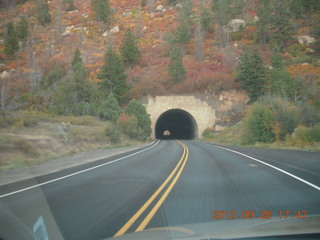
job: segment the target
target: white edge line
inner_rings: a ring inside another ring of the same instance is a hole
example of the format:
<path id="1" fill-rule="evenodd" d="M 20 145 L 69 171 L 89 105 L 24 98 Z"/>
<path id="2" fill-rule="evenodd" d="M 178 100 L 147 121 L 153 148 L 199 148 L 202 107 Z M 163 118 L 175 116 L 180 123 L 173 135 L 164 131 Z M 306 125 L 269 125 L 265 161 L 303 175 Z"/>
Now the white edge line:
<path id="1" fill-rule="evenodd" d="M 54 182 L 68 178 L 79 174 L 93 170 L 97 168 L 99 168 L 109 164 L 117 162 L 132 156 L 139 154 L 152 148 L 156 146 L 160 141 L 158 140 L 156 143 L 151 146 L 147 148 L 132 154 L 116 159 L 109 162 L 105 163 L 92 167 L 86 169 L 70 174 L 54 179 L 38 184 L 25 188 L 12 192 L 2 195 L 0 195 L 0 199 L 5 197 L 9 196 L 22 192 L 38 187 Z"/>
<path id="2" fill-rule="evenodd" d="M 281 169 L 270 164 L 264 162 L 260 160 L 250 156 L 234 150 L 219 146 L 199 141 L 202 143 L 213 146 L 219 148 L 235 153 L 246 157 L 253 160 L 261 163 L 277 170 L 294 178 L 316 189 L 320 191 L 320 187 L 305 180 L 299 177 Z"/>

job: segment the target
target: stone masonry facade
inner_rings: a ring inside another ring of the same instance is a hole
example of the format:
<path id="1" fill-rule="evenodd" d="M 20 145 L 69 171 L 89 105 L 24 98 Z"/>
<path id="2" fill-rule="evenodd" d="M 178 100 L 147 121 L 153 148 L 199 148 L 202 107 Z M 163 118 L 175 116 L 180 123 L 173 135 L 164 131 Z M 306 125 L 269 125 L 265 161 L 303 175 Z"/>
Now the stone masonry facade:
<path id="1" fill-rule="evenodd" d="M 162 96 L 150 97 L 150 95 L 144 105 L 151 119 L 151 123 L 152 133 L 151 137 L 154 138 L 155 136 L 155 126 L 158 118 L 165 112 L 172 109 L 180 109 L 185 111 L 189 113 L 194 119 L 197 125 L 196 127 L 198 130 L 196 133 L 196 138 L 202 139 L 202 132 L 207 128 L 213 128 L 215 124 L 216 120 L 216 116 L 215 111 L 208 103 L 194 96 Z"/>

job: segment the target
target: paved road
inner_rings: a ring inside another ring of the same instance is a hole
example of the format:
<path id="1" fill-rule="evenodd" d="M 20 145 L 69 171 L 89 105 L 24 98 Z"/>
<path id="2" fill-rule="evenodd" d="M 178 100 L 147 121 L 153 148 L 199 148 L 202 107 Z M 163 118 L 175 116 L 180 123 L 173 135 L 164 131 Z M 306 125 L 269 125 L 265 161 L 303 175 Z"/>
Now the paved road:
<path id="1" fill-rule="evenodd" d="M 241 218 L 242 211 L 253 211 L 258 218 L 269 210 L 275 218 L 279 218 L 279 211 L 290 211 L 291 215 L 300 211 L 308 211 L 307 215 L 320 214 L 320 153 L 292 151 L 239 148 L 226 149 L 196 141 L 159 141 L 144 151 L 135 151 L 128 157 L 121 156 L 109 158 L 99 162 L 99 167 L 89 166 L 82 166 L 28 181 L 1 187 L 0 206 L 0 236 L 4 239 L 33 239 L 32 229 L 39 216 L 43 217 L 50 239 L 101 239 L 148 228 L 196 223 L 222 221 L 218 219 L 212 219 L 214 211 L 228 211 Z M 35 185 L 39 186 L 12 194 L 10 192 Z"/>

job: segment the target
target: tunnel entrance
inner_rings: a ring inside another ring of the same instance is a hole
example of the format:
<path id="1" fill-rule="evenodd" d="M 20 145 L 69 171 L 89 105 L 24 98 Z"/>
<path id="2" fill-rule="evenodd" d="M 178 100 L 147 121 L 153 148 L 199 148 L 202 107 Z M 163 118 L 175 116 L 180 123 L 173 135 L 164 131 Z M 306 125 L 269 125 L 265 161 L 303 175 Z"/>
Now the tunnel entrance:
<path id="1" fill-rule="evenodd" d="M 155 138 L 158 139 L 196 139 L 198 130 L 197 124 L 195 120 L 191 114 L 183 110 L 179 109 L 171 109 L 161 114 L 157 121 L 155 125 Z"/>

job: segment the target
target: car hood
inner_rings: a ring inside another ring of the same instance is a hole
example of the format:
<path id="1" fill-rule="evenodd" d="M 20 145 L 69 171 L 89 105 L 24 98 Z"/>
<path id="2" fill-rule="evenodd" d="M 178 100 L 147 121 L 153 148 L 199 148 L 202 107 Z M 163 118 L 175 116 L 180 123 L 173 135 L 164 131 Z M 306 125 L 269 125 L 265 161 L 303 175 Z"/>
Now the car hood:
<path id="1" fill-rule="evenodd" d="M 110 238 L 108 239 L 127 240 L 142 240 L 146 239 L 151 240 L 176 239 L 183 240 L 232 239 L 241 238 L 260 237 L 275 236 L 292 235 L 316 233 L 320 233 L 320 215 L 312 215 L 302 219 L 279 219 L 263 220 L 259 219 L 233 220 L 214 220 L 210 222 L 199 223 L 181 226 L 156 228 L 147 229 L 143 231 L 126 234 L 115 238 Z"/>

